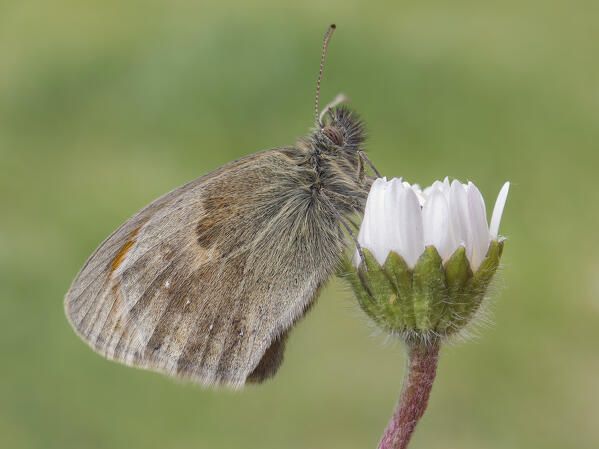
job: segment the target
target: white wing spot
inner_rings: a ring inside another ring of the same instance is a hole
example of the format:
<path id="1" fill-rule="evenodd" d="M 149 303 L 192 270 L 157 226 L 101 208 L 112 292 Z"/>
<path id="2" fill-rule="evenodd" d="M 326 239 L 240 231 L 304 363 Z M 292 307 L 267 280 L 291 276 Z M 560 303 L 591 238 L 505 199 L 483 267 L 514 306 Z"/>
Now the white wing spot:
<path id="1" fill-rule="evenodd" d="M 167 290 L 170 286 L 170 281 L 168 280 L 166 280 L 164 284 L 165 288 L 167 288 Z"/>
<path id="2" fill-rule="evenodd" d="M 212 323 L 209 327 L 209 330 L 212 330 L 214 326 Z"/>
<path id="3" fill-rule="evenodd" d="M 190 305 L 191 301 L 188 299 L 186 302 L 186 306 Z"/>
<path id="4" fill-rule="evenodd" d="M 239 336 L 243 336 L 244 332 L 242 331 L 240 331 L 239 334 Z"/>

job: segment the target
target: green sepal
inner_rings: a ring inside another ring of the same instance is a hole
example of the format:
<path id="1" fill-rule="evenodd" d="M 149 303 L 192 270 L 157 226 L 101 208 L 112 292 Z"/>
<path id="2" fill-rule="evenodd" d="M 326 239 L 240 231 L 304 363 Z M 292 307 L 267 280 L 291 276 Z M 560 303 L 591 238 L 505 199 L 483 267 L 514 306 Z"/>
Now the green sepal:
<path id="1" fill-rule="evenodd" d="M 458 323 L 460 327 L 464 326 L 471 318 L 475 314 L 483 300 L 488 287 L 498 267 L 503 248 L 503 242 L 499 242 L 494 239 L 490 244 L 485 258 L 478 269 L 465 285 L 463 294 L 466 299 L 465 306 L 461 312 L 461 318 Z"/>
<path id="2" fill-rule="evenodd" d="M 467 258 L 465 248 L 461 245 L 453 254 L 445 265 L 445 271 L 448 289 L 448 293 L 450 297 L 459 294 L 463 287 L 473 275 L 469 262 Z"/>
<path id="3" fill-rule="evenodd" d="M 413 280 L 412 284 L 413 296 L 413 307 L 417 328 L 421 331 L 426 332 L 435 329 L 443 312 L 443 305 L 446 300 L 447 291 L 447 287 L 445 283 L 445 273 L 443 267 L 442 260 L 434 246 L 428 246 L 418 260 L 413 271 Z"/>
<path id="4" fill-rule="evenodd" d="M 398 318 L 397 322 L 399 327 L 403 330 L 410 330 L 416 328 L 416 323 L 413 306 L 412 285 L 412 272 L 403 258 L 395 252 L 391 251 L 383 266 L 384 271 L 389 278 L 394 288 L 397 298 L 397 309 Z"/>
<path id="5" fill-rule="evenodd" d="M 476 291 L 484 293 L 488 286 L 499 265 L 499 261 L 503 250 L 504 243 L 495 240 L 490 243 L 488 251 L 486 256 L 479 268 L 473 277 L 471 283 L 471 287 Z"/>
<path id="6" fill-rule="evenodd" d="M 413 270 L 409 268 L 404 259 L 395 252 L 391 252 L 382 267 L 368 250 L 363 249 L 365 263 L 356 268 L 348 259 L 343 259 L 340 274 L 350 282 L 362 309 L 384 330 L 400 335 L 405 339 L 415 339 L 425 342 L 432 338 L 448 336 L 462 329 L 470 320 L 479 308 L 488 287 L 498 267 L 503 248 L 503 242 L 494 241 L 490 243 L 488 251 L 478 270 L 473 275 L 464 247 L 458 248 L 443 267 L 442 260 L 434 246 L 426 247 Z"/>
<path id="7" fill-rule="evenodd" d="M 438 326 L 439 332 L 443 334 L 449 332 L 451 328 L 455 327 L 455 318 L 462 315 L 466 307 L 465 303 L 467 300 L 463 294 L 464 288 L 468 281 L 472 278 L 473 274 L 463 246 L 460 246 L 452 255 L 445 265 L 445 274 L 447 285 L 447 303 L 444 305 L 442 317 Z"/>
<path id="8" fill-rule="evenodd" d="M 365 286 L 356 269 L 348 259 L 344 258 L 342 261 L 342 268 L 339 275 L 348 280 L 355 294 L 359 304 L 363 311 L 378 323 L 377 306 L 374 299 L 370 295 L 370 289 Z"/>
<path id="9" fill-rule="evenodd" d="M 358 269 L 358 275 L 362 281 L 364 288 L 369 291 L 374 306 L 372 310 L 376 316 L 370 315 L 381 325 L 387 329 L 396 329 L 398 319 L 397 306 L 394 300 L 397 296 L 394 290 L 390 280 L 383 271 L 382 267 L 368 250 L 363 248 L 366 265 L 366 272 L 362 269 Z"/>

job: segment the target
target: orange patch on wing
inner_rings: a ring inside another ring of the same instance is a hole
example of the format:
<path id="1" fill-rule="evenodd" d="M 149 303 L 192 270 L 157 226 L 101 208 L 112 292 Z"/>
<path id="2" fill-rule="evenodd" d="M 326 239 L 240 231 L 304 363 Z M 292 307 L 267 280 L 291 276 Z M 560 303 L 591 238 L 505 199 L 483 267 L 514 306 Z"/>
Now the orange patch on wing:
<path id="1" fill-rule="evenodd" d="M 135 238 L 141 228 L 141 225 L 131 232 L 129 237 L 130 239 L 118 252 L 114 258 L 111 267 L 111 272 L 114 272 L 120 265 L 124 260 L 128 251 L 132 247 L 135 242 Z"/>
<path id="2" fill-rule="evenodd" d="M 143 225 L 141 225 L 133 230 L 130 235 L 130 239 L 134 239 Z"/>
<path id="3" fill-rule="evenodd" d="M 134 243 L 134 241 L 128 241 L 119 251 L 116 255 L 111 265 L 111 270 L 112 272 L 116 270 L 120 265 L 123 261 L 128 251 Z"/>

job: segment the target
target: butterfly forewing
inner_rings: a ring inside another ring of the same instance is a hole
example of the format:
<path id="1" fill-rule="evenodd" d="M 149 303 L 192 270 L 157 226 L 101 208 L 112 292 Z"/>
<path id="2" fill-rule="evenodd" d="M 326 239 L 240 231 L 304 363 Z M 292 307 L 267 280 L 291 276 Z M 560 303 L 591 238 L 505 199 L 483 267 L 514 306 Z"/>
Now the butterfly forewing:
<path id="1" fill-rule="evenodd" d="M 249 380 L 260 381 L 274 373 L 280 364 L 288 330 L 310 305 L 318 289 L 333 271 L 344 242 L 337 220 L 313 195 L 313 171 L 297 161 L 306 156 L 297 147 L 263 151 L 231 163 L 158 199 L 131 218 L 100 245 L 79 273 L 65 299 L 67 316 L 79 335 L 96 350 L 110 359 L 209 384 L 226 384 L 237 388 Z"/>

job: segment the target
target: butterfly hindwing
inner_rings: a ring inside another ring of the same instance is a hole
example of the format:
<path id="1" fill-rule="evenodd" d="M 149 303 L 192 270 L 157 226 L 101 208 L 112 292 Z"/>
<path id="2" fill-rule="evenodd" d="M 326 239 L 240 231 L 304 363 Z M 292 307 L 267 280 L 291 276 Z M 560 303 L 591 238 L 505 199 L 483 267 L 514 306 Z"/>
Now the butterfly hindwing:
<path id="1" fill-rule="evenodd" d="M 273 374 L 280 364 L 289 329 L 305 312 L 314 299 L 318 289 L 330 276 L 343 249 L 344 240 L 337 220 L 314 195 L 310 188 L 312 171 L 296 161 L 303 156 L 296 147 L 263 151 L 231 163 L 156 200 L 126 222 L 100 245 L 79 273 L 65 299 L 67 316 L 79 335 L 96 350 L 110 359 L 209 384 L 223 384 L 238 387 L 249 381 L 261 381 Z"/>

